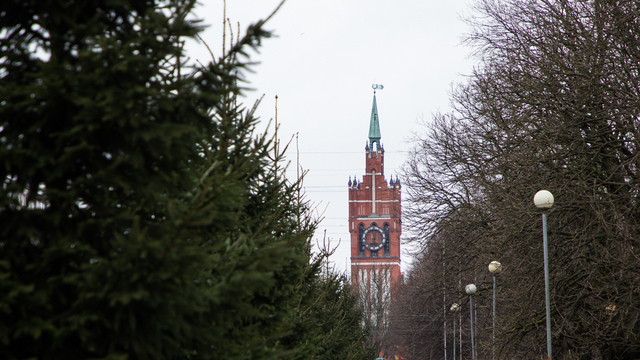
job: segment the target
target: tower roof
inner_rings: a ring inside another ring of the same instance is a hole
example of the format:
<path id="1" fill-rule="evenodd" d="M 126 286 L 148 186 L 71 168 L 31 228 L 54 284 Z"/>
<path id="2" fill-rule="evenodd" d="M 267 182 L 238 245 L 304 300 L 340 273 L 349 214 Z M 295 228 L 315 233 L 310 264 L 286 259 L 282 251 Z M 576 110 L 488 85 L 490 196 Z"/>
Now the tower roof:
<path id="1" fill-rule="evenodd" d="M 380 139 L 381 139 L 379 123 L 377 106 L 375 92 L 374 93 L 369 130 L 369 142 L 372 149 L 375 142 L 378 145 L 376 149 L 380 147 Z"/>

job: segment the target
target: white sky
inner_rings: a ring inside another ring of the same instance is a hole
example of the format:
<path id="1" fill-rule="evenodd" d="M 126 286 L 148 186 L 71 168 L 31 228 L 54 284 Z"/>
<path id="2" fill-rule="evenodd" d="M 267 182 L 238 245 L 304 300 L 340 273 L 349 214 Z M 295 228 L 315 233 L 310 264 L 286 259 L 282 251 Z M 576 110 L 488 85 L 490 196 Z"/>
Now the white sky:
<path id="1" fill-rule="evenodd" d="M 360 181 L 365 171 L 364 147 L 367 140 L 373 93 L 371 84 L 383 84 L 385 89 L 377 92 L 377 97 L 382 143 L 385 149 L 385 174 L 387 181 L 399 174 L 413 133 L 423 131 L 419 118 L 431 119 L 433 113 L 449 111 L 449 93 L 453 84 L 463 82 L 463 75 L 471 73 L 470 49 L 460 44 L 468 27 L 461 18 L 470 15 L 470 0 L 325 0 L 321 1 L 288 0 L 267 24 L 266 29 L 274 30 L 276 37 L 264 42 L 259 54 L 252 54 L 252 60 L 260 62 L 246 77 L 254 91 L 247 93 L 244 103 L 248 106 L 265 94 L 257 113 L 265 124 L 274 117 L 275 96 L 278 96 L 279 137 L 285 142 L 294 134 L 299 133 L 300 166 L 309 172 L 304 182 L 307 196 L 324 216 L 315 238 L 322 240 L 324 229 L 333 246 L 339 245 L 332 259 L 338 272 L 348 271 L 350 251 L 348 226 L 348 201 L 347 184 L 350 176 L 357 175 Z M 226 14 L 233 24 L 235 36 L 238 21 L 243 34 L 248 25 L 269 15 L 281 0 L 228 0 Z M 203 0 L 195 14 L 210 26 L 202 36 L 217 57 L 221 52 L 223 0 Z M 211 58 L 204 45 L 191 42 L 187 44 L 188 55 L 205 63 Z M 296 175 L 296 147 L 294 142 L 286 154 L 292 162 L 286 176 L 294 179 Z M 405 271 L 411 259 L 405 255 L 402 260 Z"/>

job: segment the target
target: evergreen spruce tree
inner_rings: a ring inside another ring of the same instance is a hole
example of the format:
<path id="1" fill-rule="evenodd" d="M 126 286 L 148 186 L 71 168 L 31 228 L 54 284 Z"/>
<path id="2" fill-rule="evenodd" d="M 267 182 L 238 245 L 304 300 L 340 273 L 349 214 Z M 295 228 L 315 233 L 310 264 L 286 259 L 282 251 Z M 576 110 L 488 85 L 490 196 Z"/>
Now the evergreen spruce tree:
<path id="1" fill-rule="evenodd" d="M 369 328 L 365 326 L 364 313 L 358 305 L 358 292 L 351 287 L 349 279 L 345 276 L 335 273 L 333 269 L 327 267 L 327 263 L 333 251 L 329 251 L 325 248 L 320 251 L 306 269 L 304 278 L 300 283 L 297 292 L 300 296 L 299 305 L 295 308 L 291 333 L 280 340 L 286 349 L 299 349 L 291 355 L 291 359 L 304 359 L 327 360 L 339 359 L 348 360 L 370 360 L 376 357 L 380 350 L 371 345 Z"/>
<path id="2" fill-rule="evenodd" d="M 296 297 L 294 285 L 299 284 L 308 265 L 308 240 L 315 224 L 300 215 L 305 210 L 295 199 L 296 185 L 287 185 L 279 168 L 280 154 L 273 158 L 273 140 L 253 134 L 256 118 L 237 103 L 239 77 L 248 48 L 255 47 L 270 34 L 262 29 L 263 21 L 251 26 L 224 58 L 191 72 L 181 64 L 181 37 L 196 35 L 198 24 L 187 20 L 193 1 L 87 1 L 79 2 L 37 1 L 11 1 L 0 9 L 0 169 L 3 187 L 0 196 L 0 357 L 4 359 L 59 359 L 64 358 L 155 359 L 227 357 L 241 359 L 283 355 L 278 339 L 288 332 Z"/>
<path id="3" fill-rule="evenodd" d="M 289 184 L 283 176 L 282 157 L 273 138 L 255 132 L 254 107 L 246 110 L 238 101 L 242 72 L 248 64 L 247 51 L 269 36 L 262 21 L 249 27 L 224 56 L 196 69 L 184 66 L 181 38 L 195 36 L 201 29 L 196 21 L 188 21 L 194 2 L 188 0 L 108 1 L 9 1 L 0 8 L 0 223 L 0 359 L 260 359 L 265 358 L 370 359 L 354 294 L 341 276 L 320 277 L 321 258 L 312 261 L 309 242 L 316 225 L 309 215 L 307 203 L 299 201 L 300 183 Z"/>

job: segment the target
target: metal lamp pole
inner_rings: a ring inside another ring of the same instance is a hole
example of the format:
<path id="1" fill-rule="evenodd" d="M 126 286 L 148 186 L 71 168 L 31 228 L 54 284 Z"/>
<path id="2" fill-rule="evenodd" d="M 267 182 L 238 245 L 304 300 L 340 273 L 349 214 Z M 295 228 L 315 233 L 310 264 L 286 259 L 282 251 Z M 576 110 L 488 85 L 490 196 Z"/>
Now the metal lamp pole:
<path id="1" fill-rule="evenodd" d="M 455 316 L 458 311 L 459 313 L 460 307 L 457 303 L 453 303 L 450 309 L 450 310 L 453 314 L 453 360 L 456 360 L 456 325 Z"/>
<path id="2" fill-rule="evenodd" d="M 502 271 L 502 266 L 500 262 L 496 261 L 492 261 L 488 266 L 489 271 L 493 274 L 493 311 L 492 315 L 493 319 L 493 331 L 492 354 L 492 359 L 496 360 L 495 359 L 495 330 L 496 308 L 496 275 Z"/>
<path id="3" fill-rule="evenodd" d="M 470 318 L 471 332 L 472 354 L 472 359 L 475 360 L 476 358 L 475 348 L 474 331 L 474 327 L 473 304 L 473 295 L 476 293 L 477 289 L 475 285 L 473 284 L 468 284 L 465 288 L 466 293 L 470 296 Z"/>
<path id="4" fill-rule="evenodd" d="M 548 263 L 549 265 L 548 254 L 547 225 L 546 213 L 542 213 L 543 231 L 544 264 L 545 286 L 546 317 L 547 335 L 547 346 L 548 360 L 551 360 L 552 356 L 551 331 L 550 306 L 549 275 Z M 534 197 L 534 203 L 536 207 L 544 209 L 553 207 L 554 198 L 550 191 L 544 190 L 539 190 Z"/>

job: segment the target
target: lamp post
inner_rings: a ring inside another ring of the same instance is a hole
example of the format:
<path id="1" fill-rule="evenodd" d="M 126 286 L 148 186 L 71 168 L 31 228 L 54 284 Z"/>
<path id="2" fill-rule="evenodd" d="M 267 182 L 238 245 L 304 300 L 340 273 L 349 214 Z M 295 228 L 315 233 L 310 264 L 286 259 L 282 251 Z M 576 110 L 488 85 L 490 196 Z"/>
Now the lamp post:
<path id="1" fill-rule="evenodd" d="M 472 299 L 477 290 L 476 286 L 473 284 L 469 284 L 465 286 L 465 291 L 470 297 L 470 318 L 471 332 L 472 354 L 472 359 L 475 360 L 476 358 L 475 350 L 474 329 L 473 303 Z"/>
<path id="2" fill-rule="evenodd" d="M 496 308 L 496 275 L 502 271 L 502 266 L 500 262 L 496 261 L 492 261 L 488 266 L 489 271 L 493 274 L 493 310 L 492 314 L 493 320 L 493 331 L 492 354 L 492 359 L 495 359 L 495 330 Z"/>
<path id="3" fill-rule="evenodd" d="M 545 279 L 545 292 L 546 314 L 547 338 L 547 346 L 548 360 L 551 360 L 552 356 L 551 331 L 550 308 L 549 278 L 548 259 L 547 221 L 546 215 L 543 211 L 542 217 L 543 227 L 544 271 Z M 536 207 L 543 209 L 551 208 L 554 202 L 554 198 L 550 191 L 544 190 L 539 190 L 534 197 L 534 203 Z"/>
<path id="4" fill-rule="evenodd" d="M 453 360 L 456 360 L 456 324 L 455 317 L 456 313 L 458 313 L 460 309 L 460 307 L 457 303 L 453 303 L 450 309 L 450 310 L 453 314 Z"/>

